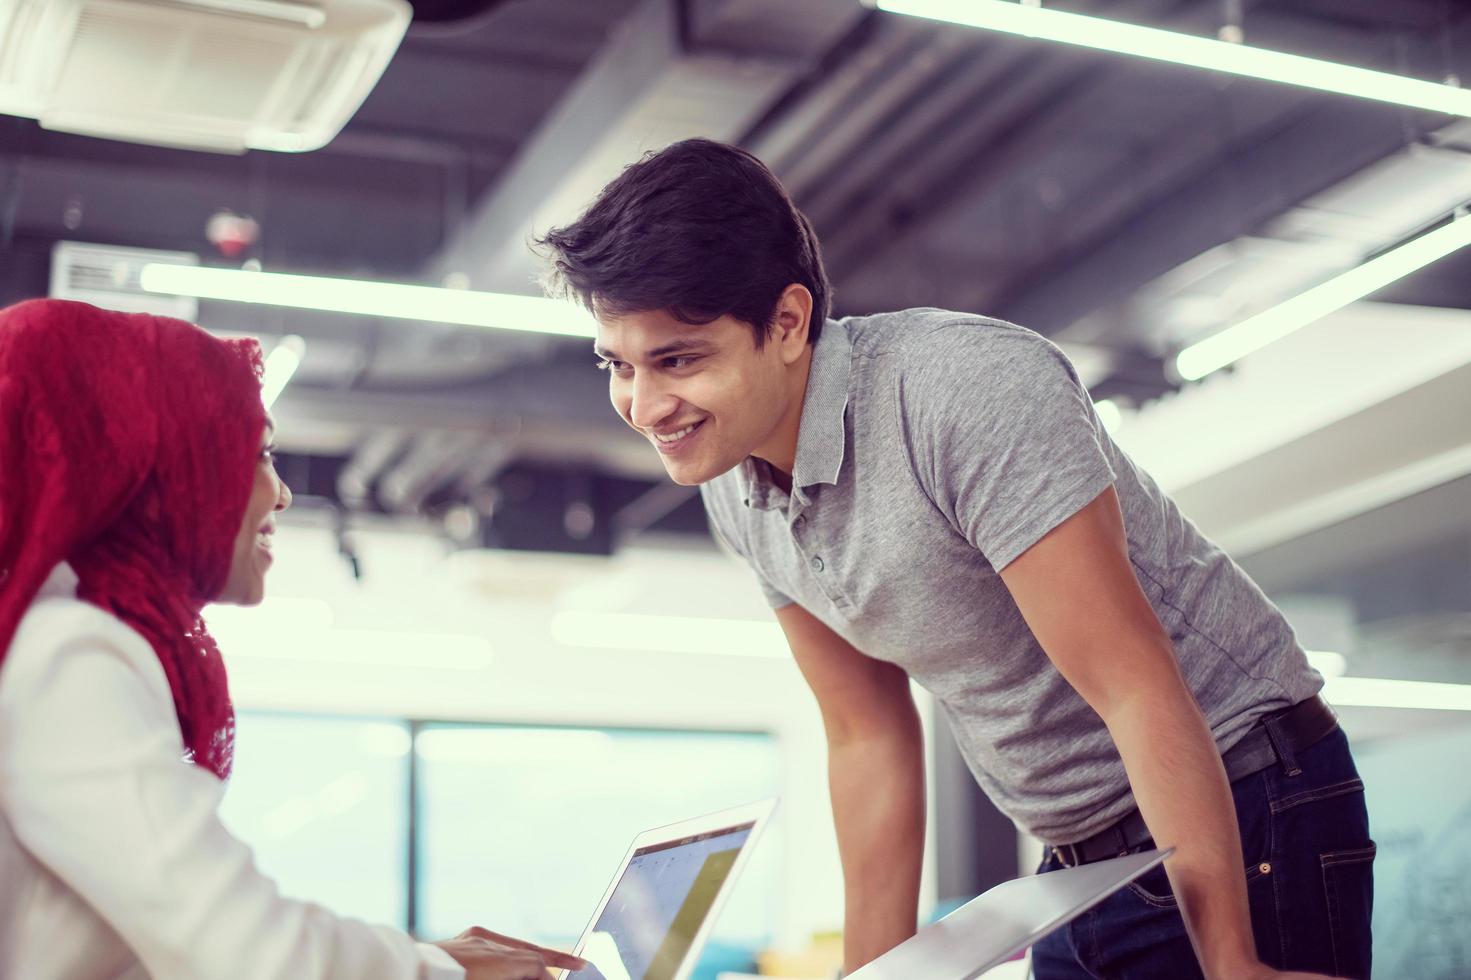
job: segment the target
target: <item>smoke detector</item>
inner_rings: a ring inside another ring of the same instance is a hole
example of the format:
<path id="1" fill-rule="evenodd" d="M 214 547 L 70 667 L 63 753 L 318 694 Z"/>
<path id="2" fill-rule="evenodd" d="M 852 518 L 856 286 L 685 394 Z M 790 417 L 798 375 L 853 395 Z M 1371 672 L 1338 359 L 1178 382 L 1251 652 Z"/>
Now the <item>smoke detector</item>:
<path id="1" fill-rule="evenodd" d="M 0 0 L 0 113 L 36 118 L 47 129 L 132 142 L 232 153 L 254 149 L 301 152 L 322 147 L 340 131 L 378 81 L 406 31 L 412 12 L 407 0 Z"/>

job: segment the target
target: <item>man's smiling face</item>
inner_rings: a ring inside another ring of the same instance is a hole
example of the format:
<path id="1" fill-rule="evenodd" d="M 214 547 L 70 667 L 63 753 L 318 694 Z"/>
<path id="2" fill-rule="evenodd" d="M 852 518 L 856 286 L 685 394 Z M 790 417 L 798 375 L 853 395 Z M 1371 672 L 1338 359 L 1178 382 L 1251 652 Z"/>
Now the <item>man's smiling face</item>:
<path id="1" fill-rule="evenodd" d="M 673 481 L 687 486 L 706 482 L 737 466 L 749 455 L 761 455 L 788 410 L 791 397 L 783 345 L 773 336 L 758 348 L 751 325 L 728 315 L 701 326 L 684 323 L 663 310 L 600 317 L 596 351 L 610 377 L 610 399 L 621 417 L 654 445 Z"/>

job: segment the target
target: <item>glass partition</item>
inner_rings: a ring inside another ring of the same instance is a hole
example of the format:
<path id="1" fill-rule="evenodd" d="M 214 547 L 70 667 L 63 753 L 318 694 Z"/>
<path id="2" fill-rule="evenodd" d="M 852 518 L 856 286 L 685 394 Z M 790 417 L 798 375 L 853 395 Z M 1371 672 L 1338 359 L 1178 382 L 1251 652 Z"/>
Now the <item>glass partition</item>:
<path id="1" fill-rule="evenodd" d="M 405 925 L 407 908 L 407 818 L 409 726 L 403 721 L 304 716 L 243 712 L 238 717 L 234 773 L 221 810 L 226 825 L 254 847 L 259 867 L 278 881 L 284 893 L 323 904 L 337 912 L 375 922 Z"/>
<path id="2" fill-rule="evenodd" d="M 573 943 L 590 917 L 634 836 L 643 830 L 779 794 L 781 771 L 777 740 L 765 734 L 434 725 L 421 730 L 416 739 L 419 803 L 418 888 L 421 932 L 444 935 L 471 924 L 564 946 Z M 779 912 L 781 841 L 780 821 L 775 821 L 757 847 L 718 920 L 699 975 L 713 977 L 717 970 L 749 967 L 754 951 L 770 942 Z"/>
<path id="3" fill-rule="evenodd" d="M 471 925 L 569 947 L 584 927 L 634 836 L 643 830 L 780 794 L 783 772 L 778 740 L 771 734 L 456 724 L 242 712 L 238 720 L 235 772 L 221 812 L 226 824 L 255 849 L 258 864 L 290 894 L 366 920 L 410 927 L 425 938 L 449 938 Z M 780 916 L 785 842 L 779 809 L 724 907 L 694 980 L 712 980 L 720 970 L 753 970 L 754 951 L 769 945 Z"/>

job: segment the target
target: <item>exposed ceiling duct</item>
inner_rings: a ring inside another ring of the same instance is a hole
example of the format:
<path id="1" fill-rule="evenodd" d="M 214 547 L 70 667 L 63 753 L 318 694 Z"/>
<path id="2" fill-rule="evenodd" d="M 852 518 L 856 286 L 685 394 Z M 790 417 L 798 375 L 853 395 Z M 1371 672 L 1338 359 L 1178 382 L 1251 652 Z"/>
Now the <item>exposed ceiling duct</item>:
<path id="1" fill-rule="evenodd" d="M 208 154 L 64 135 L 22 118 L 0 118 L 0 286 L 8 299 L 45 292 L 57 241 L 165 249 L 209 263 L 259 261 L 265 270 L 388 282 L 415 281 L 537 294 L 538 263 L 526 240 L 575 215 L 622 166 L 670 140 L 698 134 L 740 142 L 771 163 L 813 221 L 824 244 L 840 315 L 926 304 L 1003 316 L 1047 333 L 1066 347 L 1097 394 L 1148 403 L 1171 389 L 1162 354 L 1409 234 L 1461 195 L 1468 136 L 1442 118 L 1341 97 L 882 14 L 854 0 L 426 0 L 378 85 L 337 139 L 313 154 Z M 495 540 L 589 547 L 686 513 L 687 492 L 669 486 L 656 454 L 613 413 L 585 342 L 422 323 L 201 300 L 197 317 L 218 331 L 305 337 L 308 353 L 278 404 L 285 465 L 294 483 L 360 511 L 490 511 Z M 1443 0 L 1246 0 L 1241 25 L 1249 43 L 1432 80 L 1471 73 L 1471 11 Z M 1109 0 L 1108 16 L 1213 37 L 1226 9 L 1218 0 Z M 1471 254 L 1463 254 L 1374 297 L 1402 304 L 1471 308 Z M 248 254 L 224 256 L 205 233 L 212 216 L 226 211 L 259 224 Z M 77 286 L 114 289 L 112 266 L 89 261 L 57 274 Z M 1059 8 L 1097 8 L 1081 0 L 1056 0 Z"/>
<path id="2" fill-rule="evenodd" d="M 1121 316 L 1142 325 L 1141 343 L 1158 353 L 1170 351 L 1297 294 L 1436 223 L 1471 201 L 1471 153 L 1458 139 L 1471 125 L 1462 124 L 1433 134 L 1426 143 L 1414 143 L 1279 214 L 1254 232 L 1213 248 L 1138 289 L 1121 310 L 1100 314 Z M 1086 318 L 1076 329 L 1087 331 Z"/>
<path id="3" fill-rule="evenodd" d="M 866 13 L 853 0 L 806 0 L 798 5 L 776 0 L 646 0 L 619 27 L 615 36 L 521 150 L 505 177 L 473 210 L 430 266 L 426 278 L 436 282 L 453 273 L 465 276 L 476 289 L 533 293 L 540 270 L 527 242 L 554 224 L 573 219 L 611 178 L 642 153 L 694 135 L 735 142 Z"/>

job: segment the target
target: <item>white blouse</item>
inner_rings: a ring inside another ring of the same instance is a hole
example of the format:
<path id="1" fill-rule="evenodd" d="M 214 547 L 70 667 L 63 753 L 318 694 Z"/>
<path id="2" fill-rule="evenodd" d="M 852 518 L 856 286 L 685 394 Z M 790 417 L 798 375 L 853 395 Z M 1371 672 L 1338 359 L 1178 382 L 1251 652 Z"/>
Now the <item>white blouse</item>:
<path id="1" fill-rule="evenodd" d="M 320 906 L 282 897 L 274 882 L 256 870 L 249 847 L 229 833 L 217 816 L 225 785 L 193 764 L 182 762 L 182 741 L 166 676 L 147 641 L 115 617 L 75 598 L 77 576 L 64 564 L 57 567 L 24 617 L 0 669 L 0 978 L 20 980 L 187 980 L 286 980 L 462 980 L 465 971 L 446 953 L 396 930 L 334 915 Z"/>

